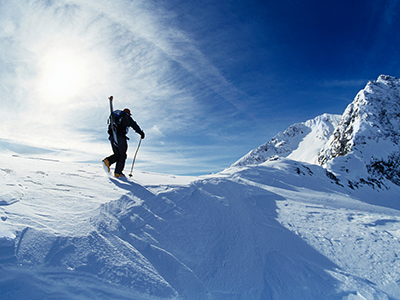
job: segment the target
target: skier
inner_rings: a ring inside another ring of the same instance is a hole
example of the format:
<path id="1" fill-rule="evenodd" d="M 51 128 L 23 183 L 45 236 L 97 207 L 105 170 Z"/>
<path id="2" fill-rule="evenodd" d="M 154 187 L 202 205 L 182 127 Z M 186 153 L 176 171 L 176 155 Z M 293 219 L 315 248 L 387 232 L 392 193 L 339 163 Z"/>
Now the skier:
<path id="1" fill-rule="evenodd" d="M 145 135 L 141 128 L 140 128 L 136 122 L 132 119 L 130 111 L 127 107 L 121 113 L 118 118 L 117 126 L 116 130 L 116 134 L 114 135 L 110 124 L 108 129 L 109 139 L 111 143 L 113 154 L 104 159 L 103 162 L 109 173 L 110 171 L 110 166 L 114 163 L 116 163 L 115 171 L 114 173 L 115 177 L 126 177 L 122 172 L 124 168 L 127 155 L 127 151 L 128 147 L 127 140 L 129 139 L 126 135 L 130 126 L 132 128 L 141 136 L 141 139 L 144 139 Z M 116 136 L 117 140 L 115 142 L 114 136 Z"/>

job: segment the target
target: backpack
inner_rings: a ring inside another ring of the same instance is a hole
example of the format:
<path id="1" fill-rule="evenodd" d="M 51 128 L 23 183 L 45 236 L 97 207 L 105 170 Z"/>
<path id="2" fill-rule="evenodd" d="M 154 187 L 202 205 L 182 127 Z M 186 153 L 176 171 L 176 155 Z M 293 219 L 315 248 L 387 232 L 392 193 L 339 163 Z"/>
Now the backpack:
<path id="1" fill-rule="evenodd" d="M 125 114 L 124 111 L 119 110 L 115 110 L 110 114 L 108 122 L 109 126 L 108 131 L 109 135 L 112 135 L 114 139 L 114 144 L 117 145 L 118 145 L 118 141 L 117 136 L 118 128 L 121 124 L 124 114 Z"/>
<path id="2" fill-rule="evenodd" d="M 118 110 L 114 110 L 110 115 L 109 120 L 109 124 L 113 124 L 117 129 L 120 125 L 124 114 L 124 111 Z"/>

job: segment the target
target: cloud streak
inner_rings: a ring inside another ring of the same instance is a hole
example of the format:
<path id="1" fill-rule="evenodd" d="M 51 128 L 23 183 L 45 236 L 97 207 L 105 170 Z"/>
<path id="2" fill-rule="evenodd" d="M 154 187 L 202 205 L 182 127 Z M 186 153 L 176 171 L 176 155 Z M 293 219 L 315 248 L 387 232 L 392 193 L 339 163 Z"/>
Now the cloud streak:
<path id="1" fill-rule="evenodd" d="M 127 1 L 61 0 L 57 1 L 39 0 L 0 1 L 0 138 L 42 148 L 61 149 L 70 156 L 72 152 L 86 160 L 99 160 L 110 151 L 106 130 L 109 111 L 107 96 L 114 95 L 116 108 L 130 107 L 135 119 L 147 134 L 140 154 L 149 170 L 162 165 L 163 172 L 172 172 L 174 165 L 191 170 L 201 166 L 214 170 L 214 166 L 222 168 L 292 124 L 324 112 L 339 113 L 363 85 L 359 78 L 375 79 L 382 71 L 395 70 L 398 59 L 392 57 L 399 39 L 392 33 L 397 23 L 392 13 L 398 5 L 398 0 L 385 9 L 380 0 L 373 8 L 367 5 L 355 16 L 348 12 L 356 5 L 347 2 L 331 9 L 332 2 L 303 1 L 300 6 L 283 4 L 275 1 L 243 3 L 227 1 L 205 2 L 134 0 Z M 341 20 L 336 28 L 330 20 Z M 137 135 L 130 133 L 134 145 Z"/>
<path id="2" fill-rule="evenodd" d="M 241 112 L 246 109 L 237 101 L 241 96 L 239 91 L 232 86 L 196 47 L 194 42 L 182 31 L 172 26 L 171 15 L 144 1 L 72 1 L 20 1 L 16 4 L 1 2 L 3 26 L 0 33 L 2 54 L 0 60 L 3 71 L 1 75 L 1 102 L 2 130 L 3 138 L 13 139 L 37 146 L 70 147 L 77 149 L 91 146 L 82 144 L 82 140 L 89 140 L 96 136 L 100 139 L 105 130 L 108 111 L 107 96 L 114 94 L 117 107 L 130 107 L 140 125 L 145 128 L 156 128 L 164 136 L 192 126 L 195 118 L 200 118 L 205 106 L 199 99 L 214 92 Z M 56 82 L 65 76 L 70 76 L 70 82 Z M 58 70 L 69 64 L 70 69 Z M 14 117 L 8 117 L 13 110 Z M 68 72 L 77 74 L 72 77 Z M 213 123 L 211 114 L 209 122 Z M 154 142 L 150 136 L 149 143 Z"/>

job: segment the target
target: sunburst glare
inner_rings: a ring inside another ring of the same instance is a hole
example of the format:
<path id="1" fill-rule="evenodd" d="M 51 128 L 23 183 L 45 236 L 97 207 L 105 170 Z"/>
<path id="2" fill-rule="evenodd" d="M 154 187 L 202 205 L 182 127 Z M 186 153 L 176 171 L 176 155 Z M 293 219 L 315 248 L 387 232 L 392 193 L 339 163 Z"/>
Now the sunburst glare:
<path id="1" fill-rule="evenodd" d="M 82 55 L 70 50 L 54 50 L 44 57 L 41 63 L 40 68 L 41 75 L 39 78 L 39 90 L 45 100 L 50 100 L 63 101 L 75 96 L 80 93 L 87 83 L 88 75 L 87 63 Z"/>

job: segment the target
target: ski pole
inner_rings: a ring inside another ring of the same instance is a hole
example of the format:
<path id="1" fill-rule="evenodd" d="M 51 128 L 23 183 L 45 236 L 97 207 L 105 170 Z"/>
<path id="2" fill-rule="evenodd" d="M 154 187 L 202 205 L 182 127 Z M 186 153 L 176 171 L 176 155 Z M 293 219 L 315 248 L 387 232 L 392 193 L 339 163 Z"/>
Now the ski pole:
<path id="1" fill-rule="evenodd" d="M 132 173 L 134 165 L 138 151 L 141 144 L 142 138 L 141 138 L 139 142 L 138 146 L 136 150 L 132 164 L 131 171 L 129 175 L 129 177 L 132 177 Z"/>

